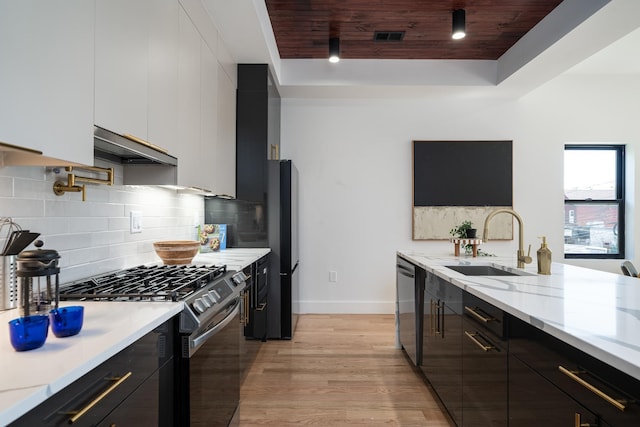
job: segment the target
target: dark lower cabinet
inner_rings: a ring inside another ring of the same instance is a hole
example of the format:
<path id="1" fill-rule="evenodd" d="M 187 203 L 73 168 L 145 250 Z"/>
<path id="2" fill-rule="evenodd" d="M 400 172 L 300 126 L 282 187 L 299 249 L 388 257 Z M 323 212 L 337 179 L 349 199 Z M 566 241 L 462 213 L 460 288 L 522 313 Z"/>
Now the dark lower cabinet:
<path id="1" fill-rule="evenodd" d="M 426 272 L 423 298 L 414 313 L 422 313 L 422 320 L 414 330 L 422 330 L 422 356 L 419 366 L 457 426 L 506 427 L 640 427 L 640 381 L 596 358 L 503 311 L 486 301 L 467 292 L 430 272 Z"/>
<path id="2" fill-rule="evenodd" d="M 606 426 L 599 417 L 577 402 L 515 356 L 509 356 L 509 425 L 521 427 L 567 427 Z"/>
<path id="3" fill-rule="evenodd" d="M 159 394 L 160 382 L 160 372 L 157 371 L 135 390 L 123 403 L 119 405 L 96 426 L 112 427 L 117 426 L 135 425 L 139 426 L 146 425 L 160 425 L 158 400 L 148 398 Z"/>
<path id="4" fill-rule="evenodd" d="M 462 425 L 462 330 L 462 290 L 452 285 L 431 273 L 426 273 L 423 318 L 422 364 L 420 368 L 456 424 Z"/>
<path id="5" fill-rule="evenodd" d="M 508 426 L 508 347 L 506 337 L 504 333 L 504 317 L 502 311 L 487 303 L 465 292 L 464 296 L 462 346 L 462 425 L 467 426 L 504 427 Z"/>
<path id="6" fill-rule="evenodd" d="M 79 426 L 113 426 L 136 425 L 169 427 L 174 425 L 173 399 L 174 369 L 174 360 L 173 319 L 157 328 L 65 388 L 15 421 L 9 426 L 42 427 L 74 425 Z"/>
<path id="7" fill-rule="evenodd" d="M 248 277 L 247 286 L 248 305 L 247 303 L 247 320 L 244 329 L 244 336 L 248 339 L 254 339 L 266 341 L 267 337 L 267 313 L 268 273 L 269 255 L 266 255 L 243 270 Z"/>
<path id="8" fill-rule="evenodd" d="M 532 406 L 514 392 L 519 390 L 512 377 L 519 374 L 514 368 L 525 364 L 530 373 L 527 378 L 528 382 L 537 376 L 540 387 L 537 391 L 528 390 L 535 403 L 542 401 L 548 404 L 549 417 L 564 421 L 549 425 L 554 426 L 575 425 L 618 426 L 623 427 L 640 425 L 640 381 L 561 341 L 519 319 L 513 318 L 510 322 L 510 393 L 510 417 L 517 415 L 524 426 L 533 425 L 536 411 L 528 409 Z M 569 419 L 575 413 L 579 413 L 582 420 L 580 424 L 566 424 L 565 420 Z M 571 404 L 563 405 L 550 401 L 548 397 L 552 392 L 558 402 L 568 399 Z M 523 421 L 530 417 L 529 425 Z"/>
<path id="9" fill-rule="evenodd" d="M 268 274 L 268 254 L 257 261 L 246 267 L 243 271 L 248 279 L 246 283 L 247 287 L 243 295 L 243 319 L 240 326 L 240 357 L 241 383 L 243 383 L 253 362 L 256 358 L 261 345 L 267 338 L 267 298 L 268 284 L 267 280 Z"/>

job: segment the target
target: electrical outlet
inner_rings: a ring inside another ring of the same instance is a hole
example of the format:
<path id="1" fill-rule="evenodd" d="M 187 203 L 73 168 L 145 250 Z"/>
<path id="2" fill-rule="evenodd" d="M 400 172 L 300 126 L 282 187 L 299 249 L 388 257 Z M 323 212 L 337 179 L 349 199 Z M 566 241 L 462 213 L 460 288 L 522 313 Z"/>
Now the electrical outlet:
<path id="1" fill-rule="evenodd" d="M 337 283 L 337 271 L 329 271 L 329 282 L 335 283 L 336 281 Z"/>
<path id="2" fill-rule="evenodd" d="M 142 212 L 140 211 L 131 211 L 130 214 L 130 233 L 141 233 L 142 231 Z"/>

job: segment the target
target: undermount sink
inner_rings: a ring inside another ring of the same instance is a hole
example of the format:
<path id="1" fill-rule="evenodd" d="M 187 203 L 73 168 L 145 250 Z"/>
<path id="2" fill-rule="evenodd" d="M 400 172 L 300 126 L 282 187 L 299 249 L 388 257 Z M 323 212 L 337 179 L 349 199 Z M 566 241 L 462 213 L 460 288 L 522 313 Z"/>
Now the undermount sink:
<path id="1" fill-rule="evenodd" d="M 503 268 L 492 265 L 449 265 L 445 267 L 468 276 L 527 276 L 532 274 L 526 272 Z"/>

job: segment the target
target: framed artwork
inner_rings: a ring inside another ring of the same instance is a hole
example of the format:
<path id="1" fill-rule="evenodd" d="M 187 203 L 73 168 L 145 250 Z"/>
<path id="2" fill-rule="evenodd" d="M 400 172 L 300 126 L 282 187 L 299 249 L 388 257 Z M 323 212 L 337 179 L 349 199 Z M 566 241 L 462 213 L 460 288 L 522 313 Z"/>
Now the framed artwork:
<path id="1" fill-rule="evenodd" d="M 413 141 L 412 151 L 413 167 L 413 240 L 447 240 L 451 238 L 448 230 L 468 219 L 479 231 L 480 239 L 486 216 L 493 211 L 500 208 L 512 208 L 513 204 L 512 191 L 512 141 Z M 494 217 L 491 221 L 489 238 L 503 240 L 513 239 L 513 216 L 505 214 Z"/>

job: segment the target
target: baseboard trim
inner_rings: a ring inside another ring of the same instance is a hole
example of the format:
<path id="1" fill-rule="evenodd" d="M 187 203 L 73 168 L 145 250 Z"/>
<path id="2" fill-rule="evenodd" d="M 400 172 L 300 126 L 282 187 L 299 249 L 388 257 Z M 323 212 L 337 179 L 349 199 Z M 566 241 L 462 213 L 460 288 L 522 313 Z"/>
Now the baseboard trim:
<path id="1" fill-rule="evenodd" d="M 387 314 L 394 314 L 396 309 L 396 302 L 364 301 L 299 301 L 299 313 L 302 314 Z"/>

